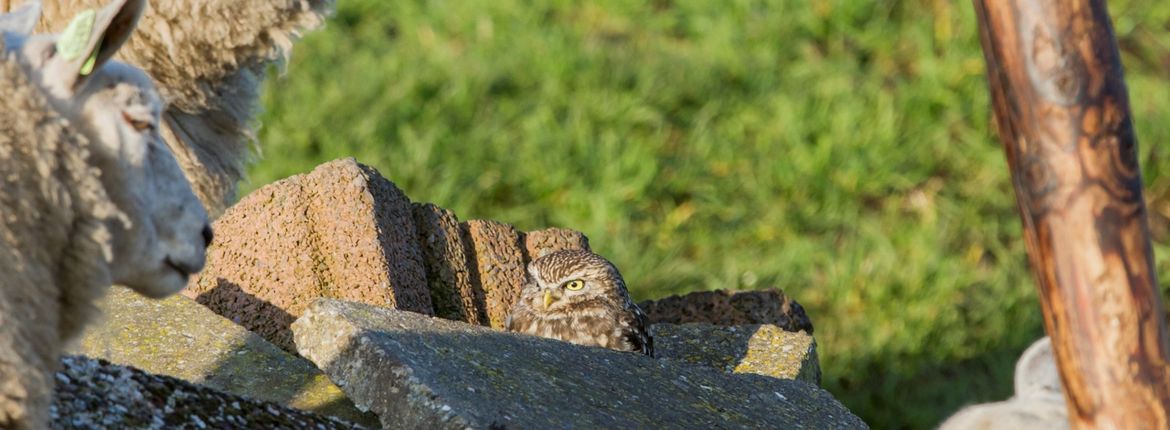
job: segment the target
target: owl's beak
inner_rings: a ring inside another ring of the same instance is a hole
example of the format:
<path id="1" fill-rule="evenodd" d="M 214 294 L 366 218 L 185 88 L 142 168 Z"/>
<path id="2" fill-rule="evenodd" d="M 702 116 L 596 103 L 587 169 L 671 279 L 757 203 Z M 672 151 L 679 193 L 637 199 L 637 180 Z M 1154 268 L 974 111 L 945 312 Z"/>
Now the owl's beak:
<path id="1" fill-rule="evenodd" d="M 544 294 L 543 299 L 544 309 L 547 309 L 552 302 L 553 301 L 552 292 L 551 290 L 546 290 Z"/>

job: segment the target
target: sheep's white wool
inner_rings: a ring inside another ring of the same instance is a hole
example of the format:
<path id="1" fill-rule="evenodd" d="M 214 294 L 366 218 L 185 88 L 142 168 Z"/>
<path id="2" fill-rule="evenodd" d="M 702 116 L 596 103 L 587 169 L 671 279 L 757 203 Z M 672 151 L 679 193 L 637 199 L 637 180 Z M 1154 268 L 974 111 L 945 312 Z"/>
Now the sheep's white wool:
<path id="1" fill-rule="evenodd" d="M 29 36 L 27 21 L 36 18 L 36 7 L 0 17 L 0 88 L 5 88 L 5 97 L 0 97 L 0 222 L 0 419 L 0 428 L 46 428 L 53 373 L 63 344 L 74 337 L 93 312 L 93 302 L 112 283 L 122 283 L 152 298 L 172 294 L 185 286 L 189 275 L 202 269 L 211 234 L 206 213 L 158 133 L 162 103 L 149 78 L 142 71 L 126 65 L 107 62 L 128 37 L 145 5 L 145 0 L 116 0 L 108 7 L 89 14 L 63 50 L 54 36 Z"/>
<path id="2" fill-rule="evenodd" d="M 160 297 L 173 293 L 185 286 L 188 275 L 201 269 L 205 262 L 204 251 L 210 236 L 207 215 L 159 133 L 164 105 L 151 80 L 143 71 L 128 65 L 109 61 L 130 36 L 146 4 L 144 0 L 115 0 L 109 7 L 79 15 L 82 25 L 69 25 L 70 29 L 83 29 L 64 38 L 50 35 L 14 36 L 10 33 L 5 37 L 20 44 L 8 49 L 18 53 L 20 61 L 33 82 L 45 92 L 51 106 L 93 143 L 89 163 L 102 170 L 101 180 L 112 200 L 126 216 L 124 221 L 113 225 L 111 273 L 114 282 L 126 285 L 147 296 Z"/>
<path id="3" fill-rule="evenodd" d="M 52 109 L 39 90 L 27 78 L 17 63 L 10 56 L 0 61 L 0 87 L 5 88 L 5 97 L 0 97 L 0 208 L 0 325 L 0 428 L 41 428 L 48 409 L 52 372 L 56 367 L 62 339 L 73 337 L 93 312 L 92 303 L 111 282 L 107 258 L 111 237 L 107 224 L 121 215 L 105 192 L 96 169 L 88 164 L 89 142 Z"/>
<path id="4" fill-rule="evenodd" d="M 1012 398 L 1005 401 L 975 405 L 964 408 L 949 418 L 940 426 L 940 430 L 965 430 L 1002 429 L 1011 430 L 1050 429 L 1055 430 L 1069 428 L 1067 409 L 1058 372 L 1052 351 L 1050 338 L 1045 337 L 1032 344 L 1021 356 L 1016 365 L 1014 378 L 1015 394 Z"/>
<path id="5" fill-rule="evenodd" d="M 119 59 L 143 69 L 157 82 L 161 93 L 171 103 L 163 114 L 161 134 L 174 153 L 197 195 L 215 217 L 235 199 L 236 185 L 244 177 L 246 164 L 251 158 L 260 87 L 269 64 L 282 65 L 290 54 L 293 42 L 304 32 L 320 27 L 334 6 L 334 0 L 274 0 L 270 1 L 200 0 L 198 1 L 153 1 L 142 17 L 136 33 L 119 53 Z M 37 29 L 48 32 L 61 31 L 75 14 L 82 10 L 101 6 L 105 0 L 58 0 L 44 5 L 44 14 Z"/>

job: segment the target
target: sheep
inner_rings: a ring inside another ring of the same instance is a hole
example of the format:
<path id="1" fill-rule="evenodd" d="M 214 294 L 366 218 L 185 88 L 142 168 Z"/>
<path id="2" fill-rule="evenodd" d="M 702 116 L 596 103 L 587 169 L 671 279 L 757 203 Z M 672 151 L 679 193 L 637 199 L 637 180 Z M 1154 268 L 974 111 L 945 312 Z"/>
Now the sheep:
<path id="1" fill-rule="evenodd" d="M 0 85 L 6 95 L 0 98 L 0 199 L 0 329 L 0 428 L 46 428 L 53 381 L 60 353 L 96 311 L 94 303 L 112 283 L 123 284 L 148 297 L 162 297 L 184 288 L 190 275 L 202 269 L 211 237 L 208 216 L 157 131 L 162 103 L 143 71 L 108 60 L 130 34 L 146 0 L 118 0 L 73 28 L 72 37 L 28 36 L 38 16 L 38 4 L 30 4 L 12 14 L 0 15 Z"/>
<path id="2" fill-rule="evenodd" d="M 1069 429 L 1067 409 L 1061 383 L 1053 354 L 1050 338 L 1045 337 L 1032 344 L 1021 356 L 1016 365 L 1014 381 L 1015 393 L 1013 397 L 1005 401 L 974 405 L 964 408 L 949 418 L 940 426 L 940 430 L 1011 429 Z"/>
<path id="3" fill-rule="evenodd" d="M 280 0 L 258 1 L 221 0 L 182 1 L 155 1 L 144 14 L 137 33 L 119 53 L 119 58 L 146 71 L 158 84 L 160 92 L 171 103 L 163 114 L 162 135 L 176 156 L 186 176 L 214 219 L 234 200 L 237 184 L 244 176 L 255 142 L 255 115 L 258 109 L 259 91 L 268 64 L 284 64 L 294 41 L 304 32 L 320 27 L 334 5 L 334 0 Z M 104 0 L 58 0 L 46 5 L 38 30 L 47 32 L 58 31 L 79 11 L 95 7 Z M 4 12 L 5 3 L 12 0 L 0 0 L 0 12 Z"/>

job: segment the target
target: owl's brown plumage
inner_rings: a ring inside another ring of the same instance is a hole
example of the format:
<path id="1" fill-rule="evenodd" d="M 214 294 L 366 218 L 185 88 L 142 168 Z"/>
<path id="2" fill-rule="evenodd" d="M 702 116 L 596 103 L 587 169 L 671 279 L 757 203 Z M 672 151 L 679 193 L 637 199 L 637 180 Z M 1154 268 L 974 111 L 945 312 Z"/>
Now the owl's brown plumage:
<path id="1" fill-rule="evenodd" d="M 647 320 L 644 314 L 630 298 L 624 281 L 614 265 L 601 256 L 582 250 L 565 250 L 548 254 L 533 261 L 528 265 L 526 280 L 518 301 L 513 305 L 505 322 L 505 330 L 561 340 L 582 345 L 598 346 L 621 351 L 639 352 L 653 356 L 652 338 L 646 330 Z"/>

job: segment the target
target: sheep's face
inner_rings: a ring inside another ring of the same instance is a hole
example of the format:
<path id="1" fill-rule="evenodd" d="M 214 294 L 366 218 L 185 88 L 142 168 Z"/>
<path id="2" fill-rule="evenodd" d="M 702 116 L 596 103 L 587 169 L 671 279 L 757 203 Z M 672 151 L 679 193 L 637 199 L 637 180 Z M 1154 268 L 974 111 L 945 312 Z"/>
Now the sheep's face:
<path id="1" fill-rule="evenodd" d="M 19 13 L 0 15 L 0 28 L 7 49 L 16 51 L 31 77 L 45 92 L 54 107 L 91 141 L 90 163 L 100 171 L 101 180 L 110 198 L 127 217 L 123 220 L 111 221 L 113 255 L 110 270 L 113 282 L 129 286 L 145 296 L 163 297 L 184 288 L 190 274 L 200 271 L 205 263 L 205 251 L 212 238 L 207 215 L 158 130 L 163 104 L 149 77 L 138 68 L 108 61 L 129 36 L 145 5 L 145 0 L 115 0 L 109 7 L 74 20 L 81 23 L 61 36 L 42 35 L 28 36 L 39 13 L 39 4 L 30 1 Z"/>
<path id="2" fill-rule="evenodd" d="M 90 78 L 72 98 L 76 110 L 71 116 L 93 143 L 92 163 L 100 169 L 103 183 L 111 199 L 129 218 L 129 225 L 115 222 L 111 227 L 114 237 L 111 273 L 114 281 L 132 288 L 145 296 L 162 297 L 176 292 L 185 286 L 189 275 L 202 269 L 205 262 L 205 250 L 212 240 L 206 212 L 189 185 L 173 155 L 158 133 L 163 105 L 149 78 L 141 70 L 119 63 L 106 64 Z"/>

